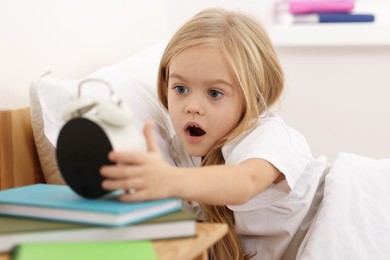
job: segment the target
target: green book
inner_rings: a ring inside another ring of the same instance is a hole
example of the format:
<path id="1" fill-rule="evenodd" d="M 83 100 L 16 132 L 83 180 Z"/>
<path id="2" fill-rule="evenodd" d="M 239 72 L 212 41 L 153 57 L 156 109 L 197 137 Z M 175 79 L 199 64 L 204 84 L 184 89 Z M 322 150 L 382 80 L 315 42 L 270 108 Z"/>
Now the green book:
<path id="1" fill-rule="evenodd" d="M 44 243 L 28 243 L 19 245 L 14 251 L 12 256 L 14 260 L 31 260 L 54 259 L 58 260 L 81 259 L 108 260 L 106 259 L 115 260 L 120 260 L 124 259 L 133 260 L 152 260 L 157 259 L 156 254 L 151 241 L 133 241 L 131 242 L 86 242 L 76 243 L 72 242 L 66 243 L 58 243 L 54 242 Z"/>
<path id="2" fill-rule="evenodd" d="M 111 227 L 84 225 L 79 223 L 58 222 L 45 220 L 15 217 L 0 216 L 0 252 L 9 252 L 16 246 L 23 243 L 48 242 L 81 242 L 114 241 L 149 240 L 196 236 L 196 223 L 195 216 L 182 210 L 151 219 L 139 224 L 130 225 L 118 227 Z"/>

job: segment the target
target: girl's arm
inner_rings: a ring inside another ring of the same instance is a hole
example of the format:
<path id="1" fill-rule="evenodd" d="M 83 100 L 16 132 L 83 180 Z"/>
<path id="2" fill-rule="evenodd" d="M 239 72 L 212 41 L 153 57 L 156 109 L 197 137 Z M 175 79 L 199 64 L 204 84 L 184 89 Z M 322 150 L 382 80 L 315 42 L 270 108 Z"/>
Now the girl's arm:
<path id="1" fill-rule="evenodd" d="M 208 204 L 223 205 L 236 205 L 243 204 L 268 187 L 279 175 L 279 171 L 265 160 L 259 159 L 250 159 L 238 165 L 225 165 L 209 166 L 193 169 L 183 169 L 176 175 L 181 185 L 177 187 L 179 196 L 188 199 Z"/>
<path id="2" fill-rule="evenodd" d="M 171 166 L 165 163 L 160 153 L 153 136 L 151 123 L 147 123 L 144 131 L 148 146 L 148 152 L 110 152 L 109 159 L 119 164 L 115 165 L 102 167 L 101 172 L 103 176 L 107 178 L 103 183 L 103 188 L 110 190 L 122 189 L 127 190 L 131 189 L 136 192 L 126 193 L 118 197 L 123 201 L 137 201 L 166 198 L 169 197 L 177 197 L 202 203 L 218 205 L 238 205 L 244 203 L 265 189 L 276 180 L 280 173 L 273 165 L 266 161 L 261 159 L 250 159 L 245 161 L 239 165 L 224 165 L 208 166 L 196 168 L 180 168 Z"/>

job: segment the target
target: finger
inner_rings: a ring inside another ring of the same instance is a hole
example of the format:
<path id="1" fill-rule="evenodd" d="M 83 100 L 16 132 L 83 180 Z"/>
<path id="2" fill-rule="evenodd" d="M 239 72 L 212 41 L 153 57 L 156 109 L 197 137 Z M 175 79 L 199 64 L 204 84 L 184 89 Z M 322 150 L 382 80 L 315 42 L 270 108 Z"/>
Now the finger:
<path id="1" fill-rule="evenodd" d="M 123 202 L 128 202 L 145 201 L 155 199 L 157 198 L 151 198 L 148 194 L 146 190 L 139 190 L 135 189 L 134 192 L 130 193 L 124 193 L 118 196 L 118 199 Z"/>
<path id="2" fill-rule="evenodd" d="M 101 184 L 102 188 L 106 190 L 126 190 L 131 185 L 131 181 L 128 179 L 123 178 L 119 179 L 118 179 L 106 178 L 108 179 L 104 179 Z"/>
<path id="3" fill-rule="evenodd" d="M 145 161 L 145 153 L 137 151 L 111 151 L 108 155 L 109 160 L 120 164 L 131 164 L 129 165 L 135 164 L 139 164 Z"/>
<path id="4" fill-rule="evenodd" d="M 100 169 L 100 174 L 104 177 L 113 179 L 122 178 L 128 177 L 130 174 L 129 174 L 127 169 L 126 168 L 119 165 L 114 165 L 116 166 L 102 166 Z"/>
<path id="5" fill-rule="evenodd" d="M 146 122 L 144 128 L 144 135 L 146 139 L 148 151 L 150 152 L 154 152 L 159 151 L 155 138 L 153 130 L 154 126 L 154 125 L 153 121 L 150 120 Z"/>
<path id="6" fill-rule="evenodd" d="M 142 167 L 137 166 L 133 165 L 124 165 L 118 164 L 116 165 L 106 165 L 101 167 L 100 170 L 100 174 L 104 177 L 114 179 L 121 179 L 139 177 L 137 176 L 143 175 Z"/>
<path id="7" fill-rule="evenodd" d="M 144 182 L 141 180 L 137 178 L 130 178 L 126 179 L 107 179 L 103 180 L 102 184 L 102 188 L 108 190 L 124 190 L 126 191 L 132 189 L 139 190 L 137 189 L 142 189 L 144 186 Z"/>

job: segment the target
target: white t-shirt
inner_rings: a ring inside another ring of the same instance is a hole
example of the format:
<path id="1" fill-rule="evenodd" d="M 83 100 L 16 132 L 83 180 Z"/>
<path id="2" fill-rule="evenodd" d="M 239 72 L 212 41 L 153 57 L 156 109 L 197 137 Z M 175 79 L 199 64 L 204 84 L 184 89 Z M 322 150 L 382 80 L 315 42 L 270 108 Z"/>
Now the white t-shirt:
<path id="1" fill-rule="evenodd" d="M 250 158 L 260 158 L 266 160 L 275 166 L 279 171 L 285 175 L 285 180 L 271 186 L 247 202 L 241 205 L 228 206 L 234 213 L 236 223 L 235 227 L 245 251 L 249 253 L 258 253 L 253 259 L 280 259 L 282 256 L 292 260 L 296 256 L 283 256 L 311 205 L 312 200 L 326 165 L 326 157 L 321 157 L 317 159 L 313 158 L 309 147 L 304 137 L 299 133 L 285 124 L 281 118 L 269 113 L 266 117 L 261 117 L 256 128 L 240 138 L 223 146 L 222 151 L 226 164 L 236 165 Z"/>

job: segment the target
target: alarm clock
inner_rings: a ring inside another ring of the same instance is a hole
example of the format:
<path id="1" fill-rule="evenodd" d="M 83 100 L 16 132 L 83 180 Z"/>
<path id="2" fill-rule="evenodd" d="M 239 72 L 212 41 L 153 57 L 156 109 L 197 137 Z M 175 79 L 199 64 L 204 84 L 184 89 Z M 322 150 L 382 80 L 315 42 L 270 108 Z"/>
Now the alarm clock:
<path id="1" fill-rule="evenodd" d="M 103 177 L 100 173 L 100 168 L 104 165 L 112 165 L 113 163 L 108 158 L 108 153 L 113 150 L 127 150 L 146 151 L 146 142 L 144 137 L 141 132 L 137 127 L 132 112 L 129 107 L 116 97 L 110 84 L 106 81 L 99 79 L 88 78 L 79 82 L 77 96 L 71 100 L 63 112 L 63 118 L 65 123 L 60 130 L 57 141 L 56 150 L 56 156 L 59 169 L 66 183 L 78 194 L 83 197 L 92 199 L 104 196 L 111 192 L 102 188 Z M 108 87 L 110 97 L 106 100 L 95 100 L 81 95 L 81 87 L 88 84 L 91 87 L 97 84 L 102 84 Z"/>

